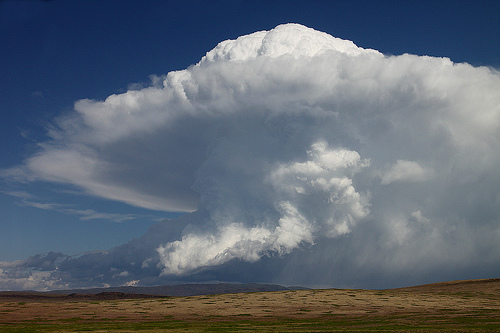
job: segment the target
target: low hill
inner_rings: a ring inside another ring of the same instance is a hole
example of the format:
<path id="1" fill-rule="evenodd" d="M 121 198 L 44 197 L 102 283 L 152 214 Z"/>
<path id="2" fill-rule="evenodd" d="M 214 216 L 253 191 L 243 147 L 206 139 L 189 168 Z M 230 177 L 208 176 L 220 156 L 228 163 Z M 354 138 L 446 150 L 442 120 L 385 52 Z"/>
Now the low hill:
<path id="1" fill-rule="evenodd" d="M 491 279 L 459 280 L 435 283 L 401 288 L 391 289 L 397 291 L 433 292 L 446 293 L 471 292 L 480 292 L 490 294 L 500 294 L 500 278 L 493 278 Z"/>

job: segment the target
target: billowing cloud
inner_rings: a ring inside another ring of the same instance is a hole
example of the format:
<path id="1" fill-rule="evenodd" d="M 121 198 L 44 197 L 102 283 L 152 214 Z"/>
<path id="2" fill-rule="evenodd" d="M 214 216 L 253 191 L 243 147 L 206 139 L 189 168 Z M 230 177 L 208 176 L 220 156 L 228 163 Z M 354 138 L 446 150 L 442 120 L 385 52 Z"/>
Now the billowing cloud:
<path id="1" fill-rule="evenodd" d="M 76 102 L 74 112 L 59 119 L 49 133 L 51 139 L 40 144 L 40 151 L 20 166 L 3 172 L 4 177 L 26 181 L 40 180 L 75 185 L 90 194 L 156 210 L 194 212 L 180 220 L 158 223 L 156 231 L 112 251 L 65 260 L 58 268 L 58 277 L 65 281 L 87 278 L 89 284 L 110 283 L 151 283 L 160 279 L 245 279 L 230 267 L 238 267 L 247 274 L 251 265 L 267 268 L 268 281 L 309 284 L 353 283 L 380 286 L 392 276 L 423 281 L 446 270 L 452 278 L 476 274 L 498 274 L 500 223 L 500 93 L 500 74 L 493 69 L 453 63 L 450 59 L 411 55 L 387 56 L 297 24 L 289 24 L 222 42 L 191 67 L 154 78 L 150 87 L 110 96 L 103 101 L 83 100 Z M 321 278 L 313 274 L 321 268 L 325 272 Z M 89 278 L 100 271 L 101 281 Z"/>
<path id="2" fill-rule="evenodd" d="M 241 215 L 252 213 L 247 211 L 245 207 L 230 207 L 230 212 L 224 206 L 220 212 L 216 207 L 212 210 L 215 233 L 211 229 L 199 235 L 191 233 L 184 236 L 181 240 L 166 244 L 158 249 L 160 256 L 164 274 L 182 274 L 201 267 L 218 265 L 237 258 L 252 262 L 258 260 L 265 254 L 271 252 L 285 254 L 290 252 L 302 243 L 313 244 L 316 234 L 322 233 L 332 237 L 348 233 L 352 225 L 369 214 L 366 201 L 355 189 L 349 176 L 364 166 L 356 152 L 342 149 L 336 150 L 329 150 L 325 142 L 316 142 L 308 152 L 308 160 L 304 162 L 293 162 L 274 166 L 267 177 L 262 177 L 262 188 L 273 196 L 258 204 L 262 210 L 258 217 Z"/>

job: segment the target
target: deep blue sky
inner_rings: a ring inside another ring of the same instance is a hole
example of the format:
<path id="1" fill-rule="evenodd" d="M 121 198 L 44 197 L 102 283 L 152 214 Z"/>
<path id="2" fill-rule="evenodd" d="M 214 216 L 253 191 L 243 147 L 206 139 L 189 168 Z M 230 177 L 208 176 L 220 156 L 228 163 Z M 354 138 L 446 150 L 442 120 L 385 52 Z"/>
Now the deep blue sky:
<path id="1" fill-rule="evenodd" d="M 101 99 L 114 93 L 125 92 L 130 85 L 147 83 L 151 74 L 161 75 L 173 70 L 183 69 L 196 62 L 219 42 L 261 30 L 269 30 L 281 23 L 296 22 L 355 43 L 364 48 L 373 48 L 387 54 L 411 54 L 449 57 L 453 61 L 500 68 L 500 1 L 215 1 L 89 1 L 9 1 L 0 1 L 0 159 L 0 169 L 6 169 L 17 165 L 37 150 L 36 144 L 45 140 L 46 129 L 54 118 L 71 110 L 74 102 L 82 98 Z M 77 194 L 69 189 L 46 183 L 12 184 L 2 180 L 0 184 L 0 261 L 10 261 L 53 250 L 69 254 L 110 248 L 142 235 L 156 219 L 177 215 L 130 207 L 124 204 Z M 69 205 L 76 210 L 89 210 L 110 214 L 133 214 L 134 219 L 118 223 L 108 218 L 81 220 L 80 216 L 54 209 L 42 209 L 23 204 L 27 194 L 32 195 L 31 202 Z M 11 194 L 16 191 L 21 192 L 17 197 Z"/>

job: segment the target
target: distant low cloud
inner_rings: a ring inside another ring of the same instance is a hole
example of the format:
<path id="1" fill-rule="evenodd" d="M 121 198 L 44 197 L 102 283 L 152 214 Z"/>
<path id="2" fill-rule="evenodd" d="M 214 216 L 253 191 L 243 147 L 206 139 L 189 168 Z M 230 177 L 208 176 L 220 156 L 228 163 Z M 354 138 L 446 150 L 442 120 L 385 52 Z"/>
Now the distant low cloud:
<path id="1" fill-rule="evenodd" d="M 43 290 L 60 289 L 69 285 L 54 276 L 60 263 L 69 257 L 61 253 L 50 252 L 48 254 L 32 256 L 25 260 L 20 260 L 12 262 L 0 262 L 0 290 Z"/>
<path id="2" fill-rule="evenodd" d="M 497 275 L 500 271 L 500 149 L 500 74 L 493 69 L 453 63 L 450 59 L 411 55 L 388 56 L 294 23 L 222 42 L 195 65 L 154 78 L 151 86 L 110 96 L 103 101 L 77 100 L 74 111 L 56 120 L 49 139 L 20 166 L 1 172 L 4 178 L 27 182 L 42 180 L 77 186 L 89 194 L 155 210 L 193 212 L 178 220 L 159 223 L 141 238 L 110 251 L 66 259 L 52 276 L 62 283 L 97 285 L 104 283 L 155 283 L 159 281 L 242 280 L 255 277 L 251 267 L 258 268 L 265 281 L 292 284 L 380 286 L 411 281 L 417 283 L 431 279 Z"/>

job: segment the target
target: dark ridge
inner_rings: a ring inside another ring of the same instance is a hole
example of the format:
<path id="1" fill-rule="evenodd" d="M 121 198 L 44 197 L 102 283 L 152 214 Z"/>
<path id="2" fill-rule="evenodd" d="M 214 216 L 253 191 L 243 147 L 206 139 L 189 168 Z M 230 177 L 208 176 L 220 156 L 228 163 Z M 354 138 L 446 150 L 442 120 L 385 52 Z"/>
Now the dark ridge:
<path id="1" fill-rule="evenodd" d="M 301 286 L 290 286 L 286 288 L 289 290 L 309 290 L 312 288 L 309 288 Z"/>
<path id="2" fill-rule="evenodd" d="M 118 287 L 83 289 L 58 290 L 47 292 L 24 291 L 20 292 L 11 292 L 13 291 L 0 292 L 0 300 L 7 300 L 18 301 L 29 300 L 34 301 L 63 300 L 105 300 L 126 299 L 149 298 L 178 296 L 191 296 L 236 293 L 282 291 L 308 288 L 296 287 L 287 288 L 279 285 L 269 284 L 259 284 L 255 283 L 243 284 L 217 283 L 219 284 L 187 284 L 144 287 L 124 286 Z"/>
<path id="3" fill-rule="evenodd" d="M 62 294 L 70 294 L 74 293 L 79 294 L 98 294 L 104 292 L 108 292 L 130 294 L 143 294 L 159 296 L 190 296 L 234 293 L 257 292 L 280 291 L 291 290 L 299 287 L 295 287 L 290 289 L 279 285 L 271 284 L 259 284 L 255 283 L 241 284 L 219 283 L 217 284 L 188 284 L 172 285 L 145 287 L 129 286 L 102 288 L 82 289 L 62 290 L 52 291 L 49 293 Z"/>
<path id="4" fill-rule="evenodd" d="M 139 299 L 165 297 L 162 296 L 132 293 L 131 294 L 118 292 L 102 292 L 94 294 L 77 293 L 63 294 L 36 292 L 0 292 L 0 301 L 22 302 L 23 301 L 39 302 L 46 301 L 69 301 L 73 300 L 77 301 L 82 300 L 90 300 L 94 301 L 105 300 L 132 299 Z"/>

